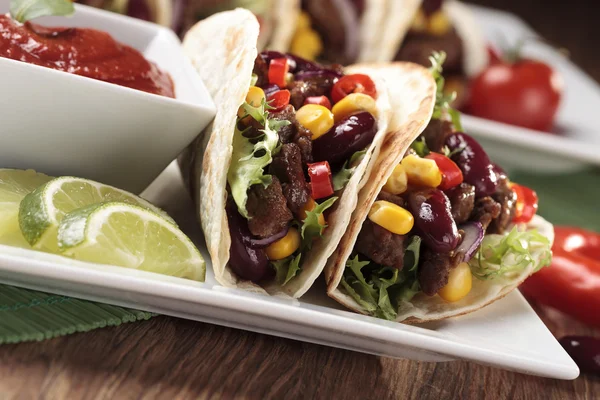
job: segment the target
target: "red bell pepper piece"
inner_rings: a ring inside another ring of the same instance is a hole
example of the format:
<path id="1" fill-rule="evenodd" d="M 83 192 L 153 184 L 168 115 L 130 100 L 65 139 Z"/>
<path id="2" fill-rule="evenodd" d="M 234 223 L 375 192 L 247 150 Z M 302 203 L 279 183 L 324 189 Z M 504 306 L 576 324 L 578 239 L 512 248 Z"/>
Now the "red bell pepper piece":
<path id="1" fill-rule="evenodd" d="M 304 102 L 304 105 L 309 104 L 314 104 L 321 105 L 331 110 L 332 106 L 330 101 L 327 97 L 323 95 L 324 96 L 311 96 L 306 98 Z"/>
<path id="2" fill-rule="evenodd" d="M 519 223 L 526 223 L 530 221 L 536 213 L 538 208 L 538 197 L 536 192 L 529 188 L 518 184 L 512 183 L 511 186 L 512 190 L 516 193 L 517 198 L 515 215 L 512 222 Z"/>
<path id="3" fill-rule="evenodd" d="M 367 75 L 361 74 L 353 74 L 344 76 L 335 83 L 331 91 L 331 98 L 335 104 L 351 93 L 362 93 L 370 96 L 376 98 L 377 93 L 375 84 L 371 78 Z"/>
<path id="4" fill-rule="evenodd" d="M 271 60 L 268 71 L 268 75 L 269 83 L 274 84 L 283 89 L 286 85 L 286 76 L 289 70 L 289 66 L 287 58 L 276 58 Z"/>
<path id="5" fill-rule="evenodd" d="M 308 164 L 308 172 L 310 180 L 311 190 L 313 199 L 318 199 L 328 197 L 334 193 L 330 167 L 328 161 L 322 161 L 316 163 Z"/>
<path id="6" fill-rule="evenodd" d="M 459 185 L 463 182 L 463 176 L 462 172 L 455 162 L 446 156 L 440 153 L 430 152 L 425 158 L 434 160 L 439 168 L 442 175 L 442 181 L 438 188 L 443 191 L 450 189 Z"/>
<path id="7" fill-rule="evenodd" d="M 280 90 L 273 93 L 269 95 L 267 101 L 268 105 L 274 108 L 274 111 L 279 111 L 288 105 L 290 100 L 291 94 L 289 90 L 285 89 L 284 90 Z"/>

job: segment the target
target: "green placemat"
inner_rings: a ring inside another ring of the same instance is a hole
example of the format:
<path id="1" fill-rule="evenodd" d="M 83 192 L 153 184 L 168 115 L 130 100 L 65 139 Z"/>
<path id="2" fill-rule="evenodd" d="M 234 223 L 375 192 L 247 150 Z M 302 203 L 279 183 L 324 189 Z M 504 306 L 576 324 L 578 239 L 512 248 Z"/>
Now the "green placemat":
<path id="1" fill-rule="evenodd" d="M 84 332 L 103 327 L 119 325 L 123 323 L 150 319 L 155 314 L 110 305 L 91 302 L 64 296 L 56 295 L 4 285 L 0 285 L 0 344 L 7 343 L 15 343 L 27 341 L 39 341 L 77 332 Z"/>

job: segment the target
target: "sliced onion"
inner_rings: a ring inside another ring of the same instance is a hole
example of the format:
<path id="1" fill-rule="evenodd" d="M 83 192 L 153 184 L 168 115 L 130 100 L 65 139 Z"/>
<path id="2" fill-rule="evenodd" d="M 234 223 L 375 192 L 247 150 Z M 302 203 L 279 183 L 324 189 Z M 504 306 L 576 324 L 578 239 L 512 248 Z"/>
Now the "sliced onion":
<path id="1" fill-rule="evenodd" d="M 267 98 L 272 94 L 280 90 L 279 86 L 278 86 L 275 84 L 268 84 L 263 87 L 262 88 L 264 93 Z"/>
<path id="2" fill-rule="evenodd" d="M 286 228 L 279 232 L 269 237 L 262 239 L 257 239 L 250 237 L 244 237 L 244 243 L 249 247 L 255 249 L 260 249 L 265 248 L 271 244 L 285 237 L 288 232 L 289 228 L 290 227 L 286 227 Z"/>
<path id="3" fill-rule="evenodd" d="M 472 257 L 480 246 L 483 240 L 484 236 L 484 231 L 481 222 L 469 222 L 460 226 L 459 229 L 463 231 L 464 233 L 463 239 L 457 248 L 456 247 L 455 253 L 464 253 L 464 261 L 468 262 Z"/>

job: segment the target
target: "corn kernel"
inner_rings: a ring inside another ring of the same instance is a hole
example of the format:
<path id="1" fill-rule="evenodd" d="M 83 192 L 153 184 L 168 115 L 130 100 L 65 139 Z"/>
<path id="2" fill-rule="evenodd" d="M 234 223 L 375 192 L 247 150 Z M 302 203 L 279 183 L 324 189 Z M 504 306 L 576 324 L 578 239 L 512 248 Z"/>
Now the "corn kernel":
<path id="1" fill-rule="evenodd" d="M 436 187 L 440 185 L 442 181 L 442 174 L 434 160 L 422 158 L 411 154 L 404 158 L 401 163 L 406 173 L 408 183 L 414 185 L 432 187 Z"/>
<path id="2" fill-rule="evenodd" d="M 394 169 L 392 173 L 383 187 L 382 190 L 392 194 L 397 195 L 404 193 L 407 189 L 408 184 L 406 171 L 402 165 L 398 164 Z"/>
<path id="3" fill-rule="evenodd" d="M 311 19 L 308 13 L 304 11 L 301 11 L 298 16 L 297 18 L 296 25 L 296 29 L 299 30 L 306 29 L 310 29 L 311 27 Z"/>
<path id="4" fill-rule="evenodd" d="M 314 140 L 326 133 L 334 126 L 334 115 L 330 110 L 323 106 L 315 104 L 308 104 L 303 106 L 297 111 L 296 116 L 298 122 L 312 133 L 312 139 Z"/>
<path id="5" fill-rule="evenodd" d="M 462 262 L 457 267 L 450 271 L 448 282 L 438 293 L 446 302 L 455 302 L 460 300 L 466 296 L 471 291 L 472 285 L 472 275 L 468 263 Z"/>
<path id="6" fill-rule="evenodd" d="M 442 36 L 446 34 L 451 28 L 451 24 L 448 18 L 444 12 L 440 11 L 435 11 L 429 18 L 427 29 L 430 34 L 438 36 Z"/>
<path id="7" fill-rule="evenodd" d="M 415 15 L 412 22 L 411 29 L 412 30 L 418 32 L 424 32 L 427 28 L 427 21 L 426 17 L 424 13 L 420 8 Z"/>
<path id="8" fill-rule="evenodd" d="M 333 106 L 332 111 L 336 122 L 337 122 L 350 115 L 365 111 L 370 113 L 376 117 L 378 112 L 376 102 L 372 97 L 363 93 L 351 93 L 345 97 Z"/>
<path id="9" fill-rule="evenodd" d="M 388 201 L 380 200 L 373 204 L 369 212 L 368 216 L 371 221 L 376 224 L 395 234 L 402 235 L 407 234 L 413 227 L 414 223 L 414 219 L 411 213 L 405 209 Z"/>
<path id="10" fill-rule="evenodd" d="M 309 199 L 305 204 L 302 210 L 300 210 L 300 214 L 299 216 L 301 221 L 305 220 L 307 216 L 307 212 L 310 211 L 314 210 L 316 208 L 317 204 L 314 199 L 310 198 Z M 318 215 L 318 221 L 321 226 L 325 226 L 326 221 L 325 220 L 324 216 L 322 213 Z"/>
<path id="11" fill-rule="evenodd" d="M 291 255 L 299 248 L 301 241 L 300 233 L 294 228 L 290 228 L 287 234 L 281 239 L 275 242 L 268 246 L 265 250 L 267 257 L 271 260 L 278 260 L 283 259 Z"/>
<path id="12" fill-rule="evenodd" d="M 258 107 L 261 105 L 262 101 L 266 99 L 264 91 L 260 88 L 256 86 L 251 86 L 247 94 L 245 101 L 249 104 L 254 107 Z M 241 106 L 238 112 L 238 117 L 242 118 L 246 114 L 243 108 Z"/>
<path id="13" fill-rule="evenodd" d="M 307 29 L 305 28 L 296 30 L 290 46 L 290 52 L 307 60 L 313 61 L 323 52 L 323 43 L 318 33 L 312 29 Z"/>

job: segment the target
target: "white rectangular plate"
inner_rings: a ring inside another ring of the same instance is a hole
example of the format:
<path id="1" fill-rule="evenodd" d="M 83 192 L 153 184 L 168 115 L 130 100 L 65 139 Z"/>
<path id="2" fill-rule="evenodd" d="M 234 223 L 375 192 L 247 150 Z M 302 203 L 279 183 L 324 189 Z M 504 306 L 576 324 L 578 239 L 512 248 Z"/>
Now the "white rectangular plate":
<path id="1" fill-rule="evenodd" d="M 544 169 L 561 170 L 571 169 L 583 163 L 600 165 L 600 129 L 597 119 L 597 111 L 600 106 L 600 86 L 567 58 L 551 47 L 539 42 L 532 41 L 525 46 L 523 55 L 544 61 L 559 71 L 564 78 L 564 93 L 553 134 L 546 133 L 496 122 L 463 114 L 464 129 L 478 138 L 494 159 L 506 164 L 523 168 L 539 167 Z M 472 10 L 488 42 L 501 46 L 503 37 L 512 46 L 522 38 L 540 37 L 517 16 L 491 9 L 473 6 Z"/>
<path id="2" fill-rule="evenodd" d="M 326 296 L 324 283 L 320 278 L 306 296 L 298 300 L 269 297 L 221 287 L 216 284 L 208 261 L 207 282 L 202 283 L 117 267 L 88 264 L 49 254 L 4 246 L 0 246 L 0 282 L 148 311 L 289 338 L 385 356 L 427 361 L 448 361 L 463 359 L 525 373 L 561 379 L 574 379 L 580 374 L 577 367 L 519 293 L 515 292 L 498 302 L 470 315 L 421 326 L 410 326 L 355 314 L 344 310 L 337 303 Z M 143 193 L 147 198 L 163 208 L 177 220 L 183 230 L 200 246 L 208 260 L 194 212 L 194 208 L 184 187 L 177 166 L 173 164 Z"/>

